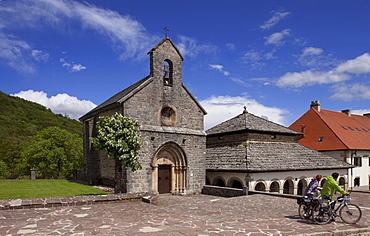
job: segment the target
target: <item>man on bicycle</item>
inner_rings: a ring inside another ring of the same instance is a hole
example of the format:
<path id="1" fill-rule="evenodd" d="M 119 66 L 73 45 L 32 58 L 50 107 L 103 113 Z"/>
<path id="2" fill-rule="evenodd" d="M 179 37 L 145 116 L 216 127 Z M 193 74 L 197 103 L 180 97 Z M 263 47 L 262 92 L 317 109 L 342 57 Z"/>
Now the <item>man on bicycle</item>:
<path id="1" fill-rule="evenodd" d="M 339 175 L 339 174 L 335 172 L 330 176 L 328 176 L 326 181 L 321 191 L 321 195 L 325 198 L 327 198 L 331 201 L 334 194 L 334 191 L 337 191 L 343 194 L 344 195 L 349 195 L 349 193 L 344 190 L 340 187 L 336 181 Z"/>

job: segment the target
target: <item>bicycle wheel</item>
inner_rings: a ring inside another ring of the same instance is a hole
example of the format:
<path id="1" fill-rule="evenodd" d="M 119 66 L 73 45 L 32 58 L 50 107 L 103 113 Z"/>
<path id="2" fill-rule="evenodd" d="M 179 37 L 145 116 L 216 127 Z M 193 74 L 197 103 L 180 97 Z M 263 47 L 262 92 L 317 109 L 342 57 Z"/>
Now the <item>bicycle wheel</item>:
<path id="1" fill-rule="evenodd" d="M 327 224 L 330 220 L 332 216 L 332 214 L 331 210 L 328 209 L 323 207 L 317 206 L 312 211 L 312 218 L 314 222 L 314 223 L 322 225 L 323 224 Z"/>
<path id="2" fill-rule="evenodd" d="M 351 203 L 348 203 L 340 208 L 339 213 L 340 218 L 346 223 L 350 224 L 354 224 L 358 222 L 361 218 L 362 216 L 362 212 L 360 208 L 356 205 Z"/>
<path id="3" fill-rule="evenodd" d="M 303 204 L 301 204 L 300 206 L 299 204 L 298 210 L 299 216 L 303 219 L 309 219 L 311 217 L 310 208 L 307 206 Z"/>

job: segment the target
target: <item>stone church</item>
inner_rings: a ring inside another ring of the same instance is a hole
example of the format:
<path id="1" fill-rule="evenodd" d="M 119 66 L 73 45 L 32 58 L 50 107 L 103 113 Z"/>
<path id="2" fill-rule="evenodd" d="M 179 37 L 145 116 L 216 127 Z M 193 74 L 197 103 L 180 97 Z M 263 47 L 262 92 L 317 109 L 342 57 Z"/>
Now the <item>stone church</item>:
<path id="1" fill-rule="evenodd" d="M 84 125 L 85 178 L 91 184 L 102 184 L 114 186 L 114 160 L 105 158 L 105 153 L 95 150 L 89 138 L 97 136 L 96 124 L 100 116 L 111 116 L 117 112 L 132 119 L 139 121 L 142 141 L 139 161 L 143 168 L 133 173 L 130 168 L 125 169 L 124 188 L 127 193 L 144 192 L 184 194 L 200 193 L 206 178 L 205 172 L 206 136 L 204 129 L 204 116 L 206 112 L 182 82 L 182 62 L 184 58 L 170 39 L 166 37 L 147 53 L 150 55 L 150 74 L 134 84 L 116 94 L 80 118 Z"/>

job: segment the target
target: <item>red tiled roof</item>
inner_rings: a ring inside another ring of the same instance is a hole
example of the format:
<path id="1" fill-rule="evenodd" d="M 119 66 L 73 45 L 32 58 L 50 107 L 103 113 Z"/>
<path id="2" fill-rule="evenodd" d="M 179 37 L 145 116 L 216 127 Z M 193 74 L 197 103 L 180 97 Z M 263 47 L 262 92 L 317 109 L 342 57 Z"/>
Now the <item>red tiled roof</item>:
<path id="1" fill-rule="evenodd" d="M 289 128 L 305 133 L 304 137 L 300 139 L 299 143 L 310 148 L 320 151 L 335 150 L 346 150 L 350 149 L 355 150 L 370 150 L 370 118 L 365 116 L 357 115 L 348 115 L 341 112 L 337 112 L 321 109 L 321 111 L 312 108 L 292 124 Z M 321 137 L 322 141 L 318 141 Z"/>

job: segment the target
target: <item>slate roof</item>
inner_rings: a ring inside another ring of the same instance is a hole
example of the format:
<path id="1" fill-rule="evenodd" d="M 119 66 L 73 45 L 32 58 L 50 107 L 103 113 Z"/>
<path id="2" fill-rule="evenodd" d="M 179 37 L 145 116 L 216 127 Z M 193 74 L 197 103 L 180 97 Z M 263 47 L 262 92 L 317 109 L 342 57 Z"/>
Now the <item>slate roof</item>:
<path id="1" fill-rule="evenodd" d="M 303 146 L 297 143 L 252 141 L 247 141 L 246 143 L 238 145 L 232 145 L 207 148 L 206 161 L 206 170 L 229 171 L 261 172 L 272 171 L 286 171 L 324 169 L 345 169 L 353 167 L 352 165 Z"/>
<path id="2" fill-rule="evenodd" d="M 132 94 L 139 89 L 152 81 L 152 77 L 148 76 L 114 95 L 107 100 L 96 107 L 84 115 L 80 118 L 80 122 L 105 110 L 113 109 L 111 108 L 118 106 Z"/>
<path id="3" fill-rule="evenodd" d="M 211 135 L 220 133 L 224 133 L 249 130 L 250 131 L 259 131 L 275 133 L 282 133 L 287 134 L 298 135 L 302 134 L 302 133 L 272 122 L 244 111 L 243 113 L 222 123 L 211 128 L 206 131 L 207 135 Z"/>
<path id="4" fill-rule="evenodd" d="M 370 118 L 365 116 L 351 114 L 350 116 L 342 112 L 338 112 L 321 109 L 319 111 L 313 108 L 312 108 L 290 126 L 292 129 L 301 130 L 301 125 L 305 125 L 304 130 L 305 135 L 299 141 L 299 143 L 306 146 L 319 151 L 336 150 L 346 150 L 350 149 L 355 150 L 370 150 Z M 322 137 L 321 141 L 318 140 Z"/>

